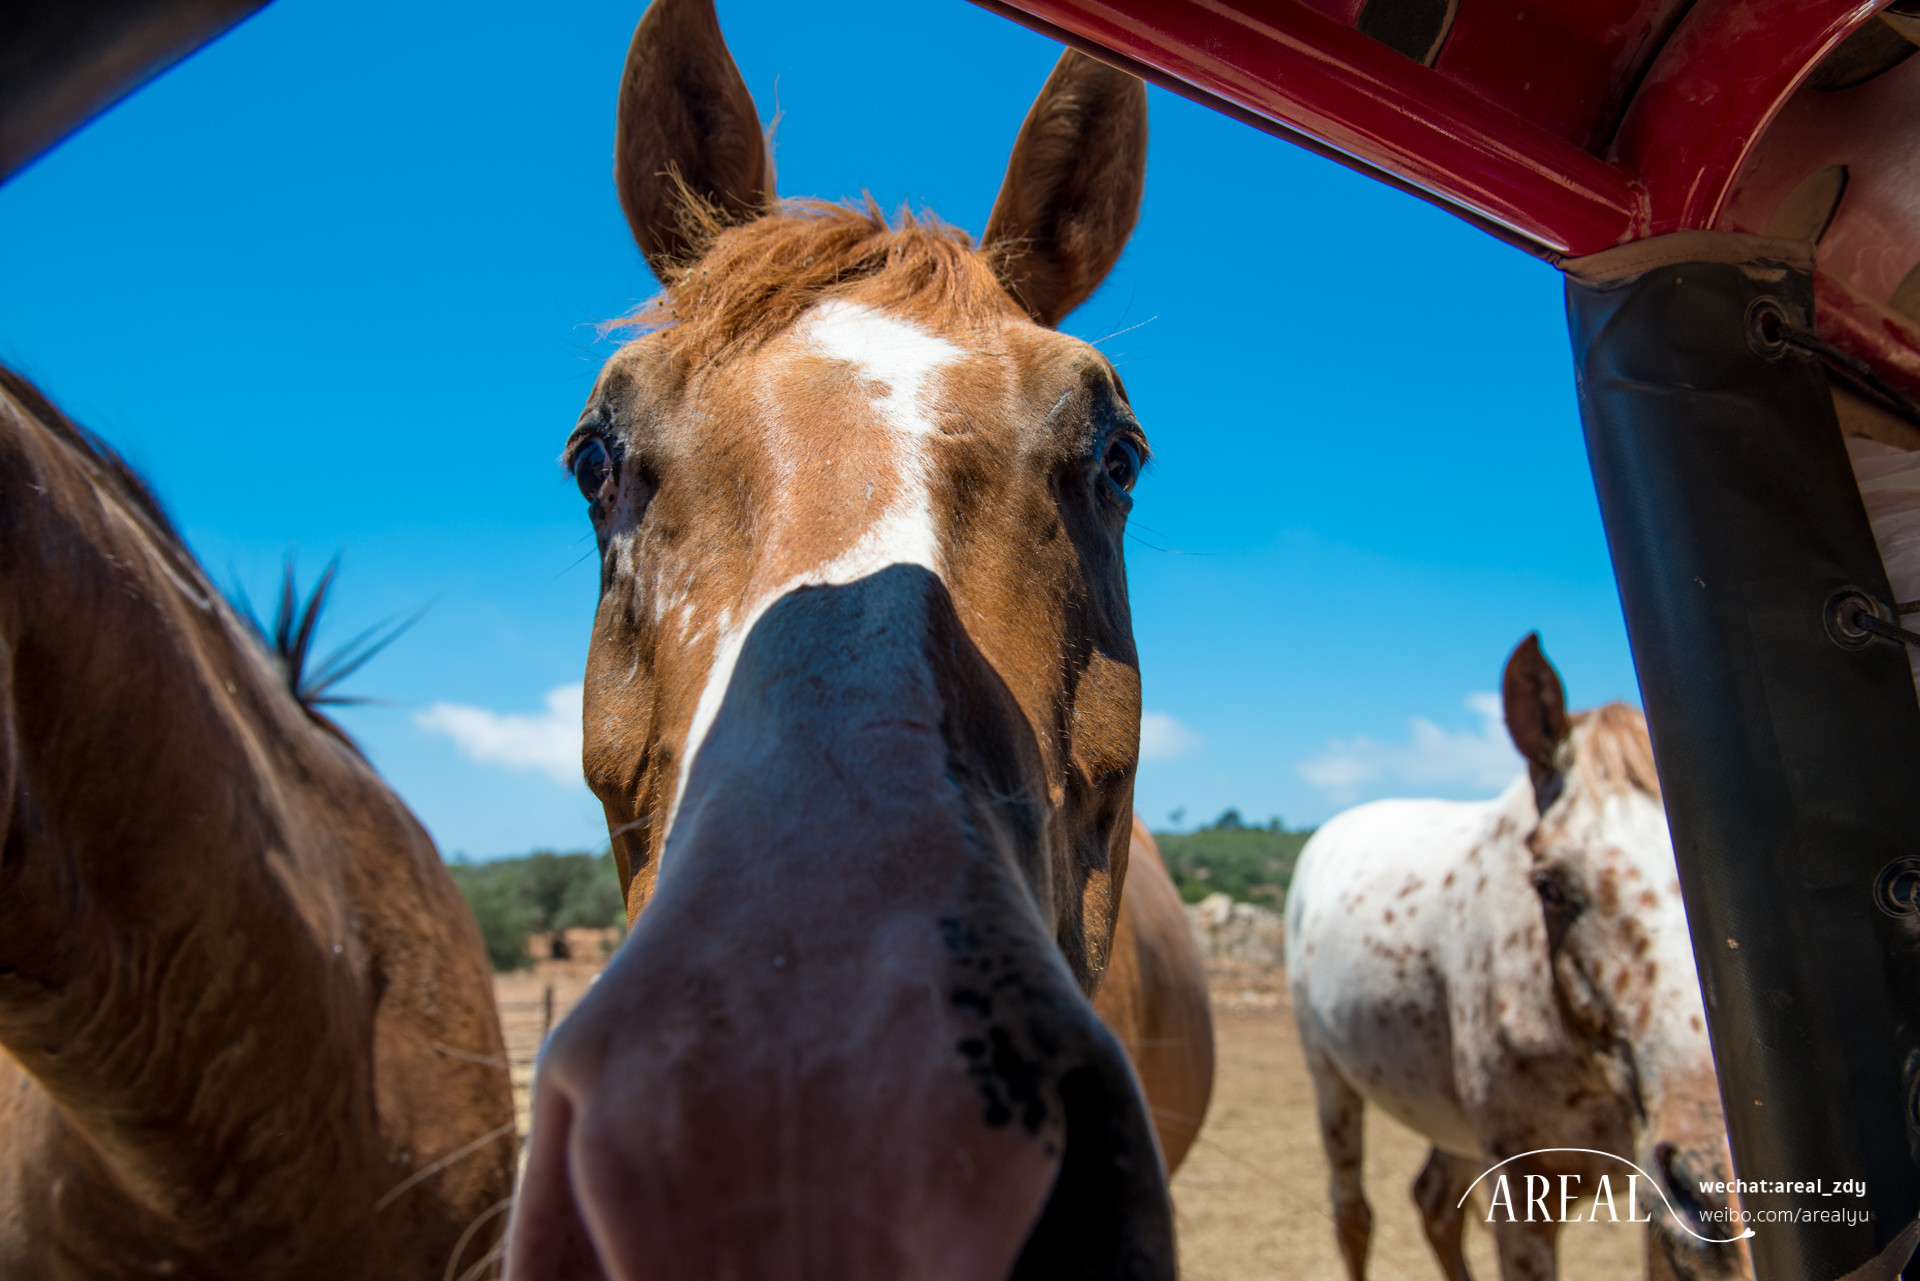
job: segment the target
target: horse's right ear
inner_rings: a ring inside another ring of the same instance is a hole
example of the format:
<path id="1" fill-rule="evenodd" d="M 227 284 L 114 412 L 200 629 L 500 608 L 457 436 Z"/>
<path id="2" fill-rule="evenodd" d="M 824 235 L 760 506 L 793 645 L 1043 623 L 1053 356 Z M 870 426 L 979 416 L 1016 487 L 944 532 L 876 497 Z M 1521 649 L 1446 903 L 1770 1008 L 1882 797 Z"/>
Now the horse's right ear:
<path id="1" fill-rule="evenodd" d="M 1565 709 L 1564 689 L 1558 674 L 1542 652 L 1537 633 L 1530 633 L 1514 650 L 1506 664 L 1503 680 L 1503 699 L 1506 724 L 1513 743 L 1528 763 L 1537 788 L 1541 779 L 1556 773 L 1555 756 L 1558 746 L 1567 736 L 1571 727 Z"/>
<path id="2" fill-rule="evenodd" d="M 1060 59 L 1022 125 L 982 242 L 998 258 L 1003 286 L 1040 324 L 1055 326 L 1096 289 L 1120 256 L 1137 220 L 1144 188 L 1147 135 L 1147 97 L 1142 81 L 1071 49 Z"/>
<path id="3" fill-rule="evenodd" d="M 664 281 L 672 269 L 696 261 L 724 227 L 756 218 L 773 200 L 772 167 L 753 100 L 721 34 L 713 0 L 654 0 L 637 26 L 620 87 L 616 139 L 615 176 L 620 200 L 635 238 L 654 273 Z"/>

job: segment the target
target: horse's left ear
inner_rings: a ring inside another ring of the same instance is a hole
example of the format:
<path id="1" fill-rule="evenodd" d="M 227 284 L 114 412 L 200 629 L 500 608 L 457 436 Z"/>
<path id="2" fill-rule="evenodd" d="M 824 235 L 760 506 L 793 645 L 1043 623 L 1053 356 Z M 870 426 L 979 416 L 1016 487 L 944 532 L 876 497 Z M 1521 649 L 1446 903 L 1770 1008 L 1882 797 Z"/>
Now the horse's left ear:
<path id="1" fill-rule="evenodd" d="M 1537 790 L 1557 772 L 1554 753 L 1571 729 L 1565 709 L 1564 689 L 1559 676 L 1542 651 L 1537 633 L 1531 633 L 1517 646 L 1507 661 L 1503 679 L 1503 699 L 1506 724 L 1514 745 L 1526 760 Z"/>
<path id="2" fill-rule="evenodd" d="M 633 234 L 654 273 L 664 282 L 672 270 L 698 259 L 724 227 L 751 220 L 764 212 L 774 195 L 772 166 L 753 100 L 721 34 L 713 0 L 654 0 L 636 28 L 620 86 L 615 151 L 615 184 Z"/>
<path id="3" fill-rule="evenodd" d="M 1145 181 L 1148 103 L 1142 81 L 1070 49 L 1060 59 L 1023 124 L 982 241 L 999 258 L 1002 283 L 1039 323 L 1054 327 L 1096 289 L 1118 259 L 1137 221 Z"/>

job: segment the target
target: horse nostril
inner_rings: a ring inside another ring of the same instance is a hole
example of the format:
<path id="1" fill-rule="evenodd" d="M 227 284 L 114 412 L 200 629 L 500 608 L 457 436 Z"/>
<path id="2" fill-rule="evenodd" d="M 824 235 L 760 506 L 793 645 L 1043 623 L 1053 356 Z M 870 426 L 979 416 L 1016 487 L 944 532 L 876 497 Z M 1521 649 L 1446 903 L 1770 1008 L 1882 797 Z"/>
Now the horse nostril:
<path id="1" fill-rule="evenodd" d="M 1133 1082 L 1122 1062 L 1100 1061 L 1065 1073 L 1058 1086 L 1066 1117 L 1063 1159 L 1053 1188 L 1008 1281 L 1036 1281 L 1078 1277 L 1170 1277 L 1174 1276 L 1172 1228 L 1160 1160 Z"/>

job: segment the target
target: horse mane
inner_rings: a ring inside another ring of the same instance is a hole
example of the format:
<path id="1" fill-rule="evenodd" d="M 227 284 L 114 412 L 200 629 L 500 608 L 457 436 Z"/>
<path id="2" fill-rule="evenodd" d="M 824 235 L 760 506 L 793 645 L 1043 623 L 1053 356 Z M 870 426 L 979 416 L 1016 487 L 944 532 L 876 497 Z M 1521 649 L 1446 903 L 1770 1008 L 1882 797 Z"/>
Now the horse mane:
<path id="1" fill-rule="evenodd" d="M 1575 756 L 1582 773 L 1601 797 L 1638 791 L 1660 802 L 1662 795 L 1644 715 L 1624 702 L 1613 701 L 1575 717 Z"/>
<path id="2" fill-rule="evenodd" d="M 313 642 L 339 568 L 339 556 L 332 559 L 303 599 L 298 589 L 294 564 L 290 555 L 283 567 L 281 588 L 272 624 L 263 623 L 242 589 L 228 599 L 281 675 L 286 690 L 313 721 L 358 750 L 344 730 L 321 708 L 363 704 L 372 700 L 336 693 L 337 687 L 375 657 L 420 619 L 420 613 L 397 623 L 383 622 L 369 628 L 316 662 Z"/>
<path id="3" fill-rule="evenodd" d="M 689 363 L 712 362 L 776 336 L 814 303 L 835 296 L 891 309 L 936 326 L 1024 313 L 1001 286 L 994 253 L 977 249 L 967 233 L 928 215 L 902 210 L 891 223 L 870 197 L 860 204 L 804 200 L 783 201 L 767 215 L 737 226 L 721 227 L 718 213 L 700 202 L 689 202 L 687 218 L 711 245 L 700 258 L 671 272 L 660 295 L 609 329 L 658 333 Z"/>
<path id="4" fill-rule="evenodd" d="M 296 607 L 292 563 L 287 564 L 279 610 L 271 630 L 260 623 L 243 593 L 229 597 L 229 602 L 247 625 L 247 635 L 261 646 L 281 676 L 287 692 L 316 724 L 353 747 L 350 737 L 320 708 L 363 701 L 337 695 L 332 691 L 411 625 L 411 619 L 379 636 L 384 624 L 347 643 L 309 671 L 312 639 L 338 567 L 335 559 L 301 605 Z M 162 545 L 212 595 L 213 589 L 203 569 L 149 484 L 121 455 L 97 435 L 68 417 L 30 379 L 0 362 L 0 389 L 65 445 L 88 461 L 109 492 L 143 516 Z"/>

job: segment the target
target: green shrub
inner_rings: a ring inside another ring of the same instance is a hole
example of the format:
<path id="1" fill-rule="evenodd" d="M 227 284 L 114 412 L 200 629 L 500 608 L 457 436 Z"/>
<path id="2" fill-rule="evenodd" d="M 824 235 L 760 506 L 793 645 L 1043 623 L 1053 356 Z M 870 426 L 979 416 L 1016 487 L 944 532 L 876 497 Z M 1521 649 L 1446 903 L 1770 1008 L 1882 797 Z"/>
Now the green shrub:
<path id="1" fill-rule="evenodd" d="M 1265 826 L 1246 826 L 1237 810 L 1229 809 L 1210 825 L 1188 833 L 1155 833 L 1155 838 L 1184 901 L 1192 904 L 1215 892 L 1225 892 L 1238 901 L 1259 903 L 1277 910 L 1282 906 L 1295 864 L 1313 829 L 1288 831 L 1277 818 Z"/>
<path id="2" fill-rule="evenodd" d="M 536 852 L 529 855 L 477 863 L 456 860 L 449 868 L 476 918 L 495 970 L 517 970 L 532 964 L 527 942 L 536 933 L 552 937 L 571 928 L 625 928 L 624 903 L 612 854 Z M 1236 809 L 1226 811 L 1212 824 L 1188 833 L 1154 834 L 1183 899 L 1191 904 L 1217 891 L 1237 899 L 1280 908 L 1295 864 L 1311 830 L 1289 831 L 1276 819 L 1264 827 L 1245 825 Z"/>
<path id="3" fill-rule="evenodd" d="M 548 935 L 550 949 L 563 930 L 575 928 L 625 928 L 625 911 L 616 868 L 611 854 L 536 852 L 526 856 L 478 863 L 455 861 L 449 868 L 477 920 L 495 970 L 515 970 L 531 964 L 527 943 L 534 934 Z"/>
<path id="4" fill-rule="evenodd" d="M 498 971 L 512 971 L 530 966 L 532 959 L 525 947 L 532 930 L 532 915 L 513 892 L 513 887 L 499 878 L 462 876 L 463 869 L 456 866 L 454 873 L 479 926 L 493 968 Z"/>

